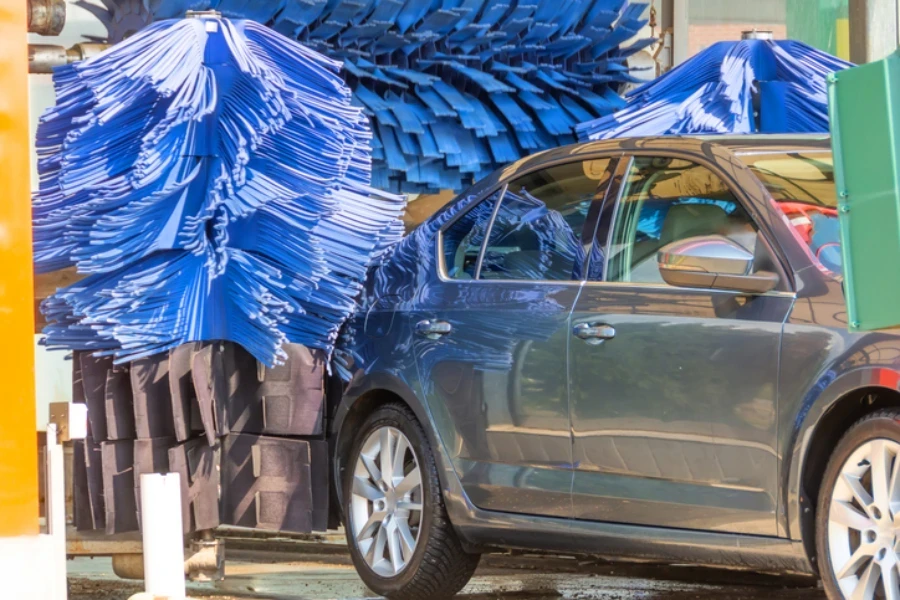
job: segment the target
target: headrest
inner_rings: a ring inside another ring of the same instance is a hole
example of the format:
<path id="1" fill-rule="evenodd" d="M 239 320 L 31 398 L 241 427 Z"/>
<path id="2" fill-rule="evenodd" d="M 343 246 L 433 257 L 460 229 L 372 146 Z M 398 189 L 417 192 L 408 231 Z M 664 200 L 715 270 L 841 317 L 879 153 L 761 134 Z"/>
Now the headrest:
<path id="1" fill-rule="evenodd" d="M 665 244 L 690 237 L 720 233 L 726 228 L 728 217 L 727 213 L 720 206 L 709 204 L 677 204 L 670 208 L 665 218 L 661 233 L 661 242 Z"/>

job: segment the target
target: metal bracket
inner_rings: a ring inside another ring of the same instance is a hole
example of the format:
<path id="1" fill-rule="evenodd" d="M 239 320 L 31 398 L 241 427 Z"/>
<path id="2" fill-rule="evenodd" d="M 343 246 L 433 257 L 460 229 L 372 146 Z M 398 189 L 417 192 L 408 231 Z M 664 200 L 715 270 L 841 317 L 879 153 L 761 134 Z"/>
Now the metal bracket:
<path id="1" fill-rule="evenodd" d="M 188 10 L 185 14 L 185 18 L 222 18 L 222 12 L 215 10 Z"/>
<path id="2" fill-rule="evenodd" d="M 49 404 L 50 414 L 50 422 L 56 426 L 57 439 L 61 443 L 68 442 L 75 439 L 84 439 L 87 434 L 87 412 L 86 405 L 66 402 L 55 402 Z"/>
<path id="3" fill-rule="evenodd" d="M 224 579 L 224 540 L 214 538 L 211 531 L 198 532 L 197 536 L 190 543 L 190 555 L 185 563 L 185 570 L 188 577 L 191 581 L 218 581 Z"/>

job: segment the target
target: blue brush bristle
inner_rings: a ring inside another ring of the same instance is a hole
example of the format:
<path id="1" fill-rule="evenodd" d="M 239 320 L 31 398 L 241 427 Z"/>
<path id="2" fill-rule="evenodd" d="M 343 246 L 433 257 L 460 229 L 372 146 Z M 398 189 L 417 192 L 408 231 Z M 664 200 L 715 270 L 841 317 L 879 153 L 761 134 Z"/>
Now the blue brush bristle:
<path id="1" fill-rule="evenodd" d="M 442 158 L 433 168 L 443 169 L 440 179 L 456 190 L 470 184 L 474 172 L 486 172 L 504 164 L 496 158 L 498 145 L 513 144 L 512 152 L 499 154 L 518 156 L 563 143 L 574 135 L 573 123 L 608 115 L 619 106 L 618 85 L 635 80 L 623 60 L 654 41 L 642 40 L 621 47 L 644 27 L 647 3 L 624 0 L 566 0 L 560 3 L 538 0 L 277 0 L 104 0 L 107 12 L 84 0 L 79 3 L 98 14 L 106 24 L 112 41 L 122 39 L 135 20 L 121 17 L 139 15 L 148 22 L 156 18 L 182 16 L 187 9 L 215 9 L 228 17 L 258 20 L 343 63 L 349 85 L 374 122 L 375 136 L 397 138 L 396 129 L 420 136 L 419 127 L 430 129 Z M 412 146 L 381 139 L 386 152 L 376 159 L 375 170 L 386 169 L 393 188 L 418 193 L 432 189 L 432 178 L 424 179 Z M 476 167 L 443 148 L 440 137 L 463 135 L 473 133 L 487 160 Z M 553 99 L 552 108 L 539 109 L 520 95 L 520 91 Z M 413 121 L 397 106 L 421 106 L 432 119 Z M 493 138 L 504 134 L 503 142 Z"/>
<path id="2" fill-rule="evenodd" d="M 717 43 L 653 81 L 630 92 L 627 106 L 617 113 L 580 124 L 576 129 L 582 141 L 630 136 L 679 134 L 828 132 L 826 76 L 830 73 L 853 65 L 797 41 L 744 40 L 739 42 L 723 42 Z"/>
<path id="3" fill-rule="evenodd" d="M 89 277 L 45 300 L 47 346 L 102 351 L 123 361 L 161 352 L 190 341 L 225 340 L 236 341 L 268 365 L 282 357 L 281 345 L 290 341 L 331 352 L 340 327 L 352 313 L 367 270 L 402 234 L 404 199 L 369 188 L 373 137 L 368 120 L 339 75 L 339 64 L 255 22 L 204 18 L 158 22 L 93 59 L 59 70 L 54 77 L 59 102 L 41 118 L 37 136 L 40 187 L 34 198 L 35 262 L 38 272 L 74 265 Z"/>

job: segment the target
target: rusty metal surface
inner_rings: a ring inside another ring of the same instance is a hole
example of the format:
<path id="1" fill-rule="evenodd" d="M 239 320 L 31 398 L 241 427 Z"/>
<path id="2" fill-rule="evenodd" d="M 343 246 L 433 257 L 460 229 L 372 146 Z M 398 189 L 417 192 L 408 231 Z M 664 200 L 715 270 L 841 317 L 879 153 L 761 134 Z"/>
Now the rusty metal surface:
<path id="1" fill-rule="evenodd" d="M 65 26 L 66 18 L 66 5 L 65 0 L 28 0 L 27 7 L 28 30 L 29 32 L 47 36 L 55 36 L 60 34 Z"/>
<path id="2" fill-rule="evenodd" d="M 66 49 L 62 46 L 46 44 L 28 44 L 28 69 L 30 74 L 42 73 L 49 74 L 53 72 L 53 68 L 69 63 Z"/>
<path id="3" fill-rule="evenodd" d="M 131 532 L 122 534 L 108 535 L 102 530 L 90 531 L 78 531 L 73 527 L 68 527 L 66 537 L 66 551 L 68 556 L 94 556 L 98 557 L 109 556 L 116 554 L 138 554 L 142 552 L 141 538 L 139 532 Z"/>
<path id="4" fill-rule="evenodd" d="M 144 579 L 144 567 L 142 554 L 113 554 L 111 562 L 113 571 L 120 579 L 139 580 Z"/>

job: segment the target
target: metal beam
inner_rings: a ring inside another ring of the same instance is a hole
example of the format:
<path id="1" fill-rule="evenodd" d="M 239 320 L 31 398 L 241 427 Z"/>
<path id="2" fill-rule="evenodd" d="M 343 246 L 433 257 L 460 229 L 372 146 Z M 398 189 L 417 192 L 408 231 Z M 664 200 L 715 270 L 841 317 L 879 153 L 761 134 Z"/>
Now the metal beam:
<path id="1" fill-rule="evenodd" d="M 689 17 L 688 0 L 673 0 L 672 10 L 673 24 L 673 66 L 677 66 L 689 58 Z"/>

